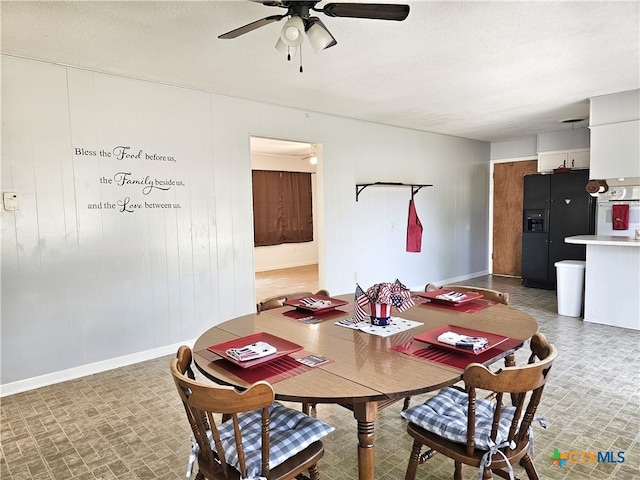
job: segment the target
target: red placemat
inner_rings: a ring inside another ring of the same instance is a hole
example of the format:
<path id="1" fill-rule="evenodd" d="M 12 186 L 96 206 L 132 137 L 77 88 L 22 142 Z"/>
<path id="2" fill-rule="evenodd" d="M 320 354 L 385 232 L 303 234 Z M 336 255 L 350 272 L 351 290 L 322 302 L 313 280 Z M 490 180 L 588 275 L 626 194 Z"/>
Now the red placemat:
<path id="1" fill-rule="evenodd" d="M 477 355 L 472 355 L 460 353 L 413 340 L 397 345 L 391 347 L 391 349 L 405 354 L 464 370 L 469 363 L 479 363 L 488 365 L 503 358 L 512 351 L 518 349 L 524 342 L 516 339 L 509 338 L 497 346 L 487 350 Z"/>
<path id="2" fill-rule="evenodd" d="M 276 309 L 266 310 L 260 314 L 269 314 L 295 321 L 307 323 L 318 323 L 313 321 L 305 322 L 302 319 L 310 318 L 311 317 L 322 321 L 334 318 L 348 314 L 353 310 L 353 306 L 349 305 L 342 306 L 342 307 L 315 313 L 303 311 L 294 308 L 286 307 L 281 307 Z"/>
<path id="3" fill-rule="evenodd" d="M 266 332 L 259 332 L 254 334 L 238 338 L 207 347 L 211 352 L 242 368 L 253 368 L 258 365 L 269 362 L 284 356 L 303 349 L 301 345 L 296 344 L 287 340 L 270 334 Z M 241 362 L 229 356 L 225 351 L 230 348 L 240 348 L 252 343 L 263 341 L 270 344 L 277 349 L 277 353 L 262 358 Z"/>
<path id="4" fill-rule="evenodd" d="M 348 314 L 348 312 L 340 309 L 334 309 L 321 312 L 307 312 L 295 309 L 287 311 L 281 313 L 281 316 L 293 320 L 304 323 L 317 323 L 319 322 Z"/>
<path id="5" fill-rule="evenodd" d="M 444 325 L 442 326 L 422 333 L 414 337 L 415 340 L 434 345 L 440 348 L 456 351 L 460 353 L 471 355 L 480 355 L 485 350 L 474 351 L 461 348 L 438 341 L 440 335 L 446 332 L 452 332 L 456 334 L 474 337 L 484 337 L 487 341 L 486 349 L 490 349 L 495 347 L 509 338 L 507 337 L 458 326 L 450 325 Z"/>
<path id="6" fill-rule="evenodd" d="M 450 311 L 460 312 L 465 313 L 474 313 L 489 307 L 496 305 L 496 303 L 488 300 L 482 299 L 477 299 L 465 303 L 460 305 L 450 305 L 428 301 L 423 302 L 419 304 L 421 307 L 438 308 L 444 309 Z"/>
<path id="7" fill-rule="evenodd" d="M 439 298 L 439 296 L 451 293 L 460 293 L 451 290 L 443 289 L 436 290 L 424 292 L 420 292 L 416 295 L 427 299 L 434 303 L 444 304 L 457 307 L 477 299 L 481 299 L 483 297 L 482 294 L 470 292 L 466 292 L 464 298 L 459 300 L 455 301 Z"/>
<path id="8" fill-rule="evenodd" d="M 286 300 L 283 302 L 284 304 L 306 312 L 310 314 L 333 310 L 338 307 L 340 307 L 348 304 L 350 302 L 347 301 L 325 296 L 319 295 L 310 295 L 307 297 L 298 298 L 290 300 Z M 302 298 L 306 298 L 315 300 L 320 301 L 326 301 L 330 303 L 329 306 L 313 309 L 315 308 L 309 308 L 308 305 L 301 301 Z"/>
<path id="9" fill-rule="evenodd" d="M 238 366 L 220 357 L 207 349 L 194 352 L 199 355 L 248 383 L 254 383 L 258 381 L 266 381 L 273 384 L 278 382 L 312 370 L 313 367 L 304 365 L 291 356 L 285 356 L 269 362 L 247 369 Z M 295 354 L 301 357 L 311 354 L 309 352 L 300 351 Z"/>

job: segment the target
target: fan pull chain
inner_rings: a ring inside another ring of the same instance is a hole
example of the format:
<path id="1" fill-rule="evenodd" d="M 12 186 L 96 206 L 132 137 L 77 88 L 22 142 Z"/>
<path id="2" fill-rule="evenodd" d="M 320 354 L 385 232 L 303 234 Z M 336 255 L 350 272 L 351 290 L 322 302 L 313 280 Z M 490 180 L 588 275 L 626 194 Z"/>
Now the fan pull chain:
<path id="1" fill-rule="evenodd" d="M 302 54 L 302 48 L 301 45 L 299 49 L 300 57 L 300 63 L 299 72 L 302 73 L 303 73 Z M 291 56 L 290 50 L 290 47 L 287 47 L 287 61 L 291 61 L 292 57 Z"/>
<path id="2" fill-rule="evenodd" d="M 299 50 L 300 56 L 300 65 L 299 72 L 302 73 L 303 73 L 302 56 L 302 46 L 300 46 L 300 52 Z"/>

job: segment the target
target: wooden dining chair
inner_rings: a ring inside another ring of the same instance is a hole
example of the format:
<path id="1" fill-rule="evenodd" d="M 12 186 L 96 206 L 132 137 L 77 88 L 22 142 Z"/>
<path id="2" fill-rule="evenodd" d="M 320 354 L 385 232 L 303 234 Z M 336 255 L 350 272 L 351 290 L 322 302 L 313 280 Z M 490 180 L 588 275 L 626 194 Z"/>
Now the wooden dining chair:
<path id="1" fill-rule="evenodd" d="M 440 288 L 447 290 L 452 290 L 458 292 L 465 293 L 469 292 L 483 295 L 483 299 L 501 304 L 508 305 L 509 303 L 509 294 L 505 292 L 501 292 L 496 290 L 485 288 L 461 285 L 446 285 Z M 504 357 L 504 364 L 508 367 L 516 365 L 514 354 L 510 354 Z"/>
<path id="2" fill-rule="evenodd" d="M 407 432 L 414 440 L 406 473 L 405 480 L 415 480 L 417 467 L 438 452 L 453 459 L 455 465 L 454 480 L 462 480 L 462 464 L 480 468 L 483 480 L 493 478 L 493 472 L 504 478 L 514 478 L 509 476 L 513 465 L 519 462 L 524 468 L 530 480 L 540 480 L 531 458 L 532 432 L 530 428 L 534 420 L 539 420 L 535 415 L 557 351 L 540 332 L 531 338 L 531 354 L 528 364 L 515 367 L 506 367 L 495 374 L 479 363 L 472 363 L 465 368 L 464 374 L 465 392 L 455 388 L 447 387 L 421 405 L 416 406 L 400 413 L 408 421 Z M 497 392 L 494 399 L 478 398 L 479 389 Z M 513 406 L 502 405 L 503 397 L 509 394 L 518 399 Z M 429 449 L 421 455 L 423 445 Z"/>
<path id="3" fill-rule="evenodd" d="M 427 283 L 424 288 L 424 291 L 427 292 L 434 291 L 440 289 L 440 287 L 439 287 L 433 283 Z"/>
<path id="4" fill-rule="evenodd" d="M 172 375 L 196 441 L 192 450 L 192 459 L 197 459 L 199 469 L 195 480 L 234 480 L 263 477 L 269 480 L 282 480 L 298 478 L 320 479 L 317 463 L 324 453 L 321 438 L 331 432 L 334 428 L 321 421 L 274 402 L 275 395 L 272 387 L 267 382 L 259 381 L 243 392 L 238 392 L 232 387 L 194 381 L 191 366 L 192 353 L 189 347 L 181 346 L 170 365 Z M 309 478 L 303 475 L 308 470 Z"/>
<path id="5" fill-rule="evenodd" d="M 490 289 L 478 287 L 459 285 L 448 285 L 440 287 L 433 283 L 427 283 L 423 291 L 428 292 L 442 289 L 465 293 L 470 292 L 482 294 L 484 299 L 498 303 L 508 305 L 509 297 L 508 293 Z M 515 358 L 515 354 L 512 353 L 505 356 L 504 361 L 505 366 L 510 367 L 516 365 Z M 411 397 L 407 397 L 404 399 L 403 410 L 407 410 L 410 405 Z"/>
<path id="6" fill-rule="evenodd" d="M 295 292 L 293 293 L 287 293 L 273 296 L 266 299 L 256 304 L 257 313 L 267 310 L 282 307 L 285 301 L 314 295 L 312 292 Z M 328 290 L 322 289 L 315 293 L 315 295 L 330 297 Z"/>

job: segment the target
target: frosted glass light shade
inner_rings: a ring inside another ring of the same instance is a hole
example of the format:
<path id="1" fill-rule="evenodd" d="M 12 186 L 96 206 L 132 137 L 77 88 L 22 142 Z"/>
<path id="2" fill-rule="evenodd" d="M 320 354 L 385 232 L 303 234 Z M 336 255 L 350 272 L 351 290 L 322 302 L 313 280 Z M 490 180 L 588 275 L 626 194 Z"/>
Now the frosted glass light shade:
<path id="1" fill-rule="evenodd" d="M 304 24 L 302 19 L 298 16 L 292 16 L 285 24 L 281 32 L 280 36 L 280 40 L 287 45 L 291 47 L 297 47 L 303 42 L 304 38 Z"/>
<path id="2" fill-rule="evenodd" d="M 285 43 L 281 38 L 278 38 L 278 40 L 275 46 L 276 49 L 280 52 L 285 55 L 290 55 L 291 58 L 295 58 L 300 48 L 299 46 L 290 46 Z"/>
<path id="3" fill-rule="evenodd" d="M 336 44 L 337 43 L 332 35 L 319 23 L 315 22 L 308 28 L 306 32 L 310 43 L 315 52 L 317 53 L 323 50 L 328 47 Z"/>

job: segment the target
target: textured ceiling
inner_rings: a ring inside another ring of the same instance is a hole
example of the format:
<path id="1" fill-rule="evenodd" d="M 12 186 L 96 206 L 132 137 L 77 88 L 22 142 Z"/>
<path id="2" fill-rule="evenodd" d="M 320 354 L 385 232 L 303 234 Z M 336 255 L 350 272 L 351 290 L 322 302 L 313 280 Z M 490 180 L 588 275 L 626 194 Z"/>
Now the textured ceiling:
<path id="1" fill-rule="evenodd" d="M 257 153 L 289 157 L 294 157 L 300 159 L 306 159 L 316 152 L 313 144 L 300 142 L 260 137 L 251 137 L 250 142 L 251 153 Z"/>
<path id="2" fill-rule="evenodd" d="M 305 41 L 303 52 L 304 73 L 298 73 L 299 59 L 289 62 L 273 47 L 284 22 L 271 24 L 232 40 L 219 40 L 218 35 L 258 19 L 285 11 L 254 2 L 238 0 L 234 1 L 160 2 L 97 1 L 1 2 L 3 53 L 248 99 L 397 126 L 487 141 L 505 141 L 568 128 L 561 120 L 588 117 L 589 97 L 640 88 L 640 3 L 636 1 L 500 2 L 408 2 L 411 8 L 408 18 L 401 22 L 320 16 L 339 44 L 316 55 Z"/>

